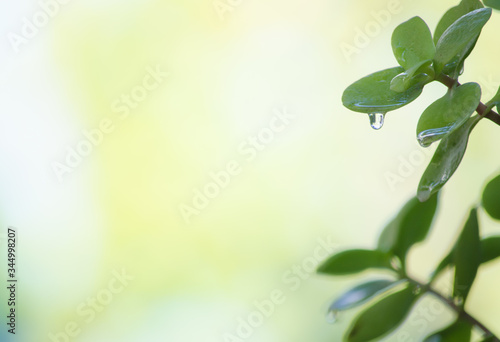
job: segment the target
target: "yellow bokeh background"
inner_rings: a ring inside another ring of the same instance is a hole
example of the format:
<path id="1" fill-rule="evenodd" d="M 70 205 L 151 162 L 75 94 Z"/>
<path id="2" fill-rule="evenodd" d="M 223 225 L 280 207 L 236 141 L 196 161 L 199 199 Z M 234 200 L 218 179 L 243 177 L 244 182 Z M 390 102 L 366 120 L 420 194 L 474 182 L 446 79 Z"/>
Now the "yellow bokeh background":
<path id="1" fill-rule="evenodd" d="M 354 247 L 372 248 L 382 227 L 414 192 L 431 154 L 422 154 L 414 136 L 419 113 L 446 90 L 440 85 L 430 85 L 415 103 L 388 115 L 382 131 L 371 130 L 367 116 L 346 110 L 339 101 L 344 87 L 368 73 L 396 65 L 390 46 L 391 31 L 400 23 L 418 14 L 434 29 L 440 17 L 455 1 L 360 0 L 350 1 L 261 0 L 219 1 L 204 0 L 73 1 L 61 6 L 56 14 L 15 52 L 7 35 L 21 32 L 24 17 L 30 18 L 41 9 L 37 1 L 1 4 L 2 36 L 0 95 L 3 104 L 0 125 L 1 155 L 0 230 L 18 227 L 19 317 L 16 337 L 0 332 L 4 341 L 51 341 L 51 334 L 62 333 L 72 321 L 80 327 L 70 341 L 195 341 L 218 342 L 233 341 L 225 334 L 235 334 L 241 321 L 256 311 L 255 302 L 267 301 L 276 290 L 286 298 L 244 341 L 339 341 L 355 312 L 343 314 L 335 325 L 326 324 L 325 313 L 330 299 L 373 273 L 353 277 L 327 278 L 307 272 L 296 289 L 285 281 L 291 270 L 312 260 L 322 241 L 334 241 L 338 250 Z M 455 239 L 470 207 L 478 202 L 482 185 L 499 170 L 497 147 L 500 137 L 491 122 L 481 122 L 472 137 L 465 160 L 442 194 L 439 215 L 428 241 L 411 251 L 412 274 L 424 280 Z M 499 18 L 495 12 L 467 63 L 463 80 L 481 83 L 484 96 L 493 96 L 500 81 L 497 65 Z M 498 265 L 483 266 L 466 308 L 498 333 Z M 181 205 L 193 206 L 193 197 L 234 160 L 242 169 L 205 207 L 185 220 Z M 102 142 L 59 178 L 53 163 L 65 163 L 68 151 L 86 139 L 82 131 L 96 130 L 104 119 L 112 123 L 113 131 L 102 135 Z M 87 323 L 77 308 L 107 288 L 116 271 L 124 271 L 134 279 Z M 141 86 L 151 67 L 168 73 L 155 90 L 148 91 L 124 119 L 112 105 Z M 293 118 L 249 160 L 239 147 L 269 128 L 276 113 L 286 111 Z M 402 329 L 416 340 L 450 322 L 450 312 L 422 320 L 422 312 L 415 312 Z M 399 184 L 387 182 L 387 173 L 398 174 L 401 163 L 416 155 L 422 156 Z M 483 235 L 499 233 L 500 226 L 481 213 Z M 371 33 L 363 47 L 355 44 L 360 31 Z M 385 22 L 377 22 L 380 12 L 391 13 Z M 228 10 L 221 15 L 214 5 L 223 3 Z M 395 334 L 386 341 L 408 341 Z M 1 307 L 7 311 L 5 290 Z M 356 49 L 346 53 L 346 45 Z"/>

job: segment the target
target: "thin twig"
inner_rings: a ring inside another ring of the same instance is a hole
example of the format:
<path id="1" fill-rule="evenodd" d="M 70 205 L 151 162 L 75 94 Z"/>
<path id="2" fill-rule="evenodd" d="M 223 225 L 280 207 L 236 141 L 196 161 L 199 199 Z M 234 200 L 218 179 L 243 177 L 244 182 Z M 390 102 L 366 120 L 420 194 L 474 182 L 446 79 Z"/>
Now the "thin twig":
<path id="1" fill-rule="evenodd" d="M 451 299 L 447 298 L 440 293 L 433 289 L 429 284 L 425 285 L 417 281 L 406 276 L 409 281 L 415 285 L 420 287 L 425 291 L 433 295 L 439 299 L 447 304 L 450 308 L 456 312 L 461 319 L 467 321 L 480 329 L 484 332 L 485 337 L 493 337 L 495 342 L 499 342 L 500 340 L 494 333 L 483 324 L 464 310 L 455 304 Z"/>

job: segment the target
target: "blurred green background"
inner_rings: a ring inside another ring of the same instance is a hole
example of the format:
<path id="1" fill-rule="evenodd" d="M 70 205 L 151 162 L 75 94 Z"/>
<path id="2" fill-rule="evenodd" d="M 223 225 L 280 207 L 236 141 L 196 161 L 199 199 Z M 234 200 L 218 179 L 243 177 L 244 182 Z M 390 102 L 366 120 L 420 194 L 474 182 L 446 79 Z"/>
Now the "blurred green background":
<path id="1" fill-rule="evenodd" d="M 414 137 L 418 116 L 446 88 L 431 84 L 414 104 L 387 115 L 385 127 L 379 132 L 371 130 L 367 116 L 344 109 L 340 100 L 343 88 L 364 75 L 396 64 L 390 46 L 391 31 L 400 23 L 419 14 L 433 30 L 443 12 L 459 1 L 355 0 L 281 0 L 201 1 L 187 0 L 95 1 L 23 1 L 1 3 L 0 139 L 0 233 L 5 233 L 8 226 L 18 227 L 18 332 L 13 338 L 2 323 L 1 341 L 67 341 L 137 341 L 291 341 L 340 341 L 353 313 L 348 313 L 332 326 L 324 319 L 330 299 L 365 277 L 330 278 L 314 275 L 314 268 L 328 250 L 373 246 L 382 227 L 414 192 L 431 154 L 423 154 Z M 428 241 L 411 252 L 412 273 L 423 280 L 452 244 L 470 206 L 478 201 L 482 185 L 499 169 L 498 154 L 500 136 L 492 123 L 482 121 L 473 134 L 464 162 L 441 196 L 440 214 Z M 500 17 L 496 12 L 484 30 L 473 54 L 468 58 L 463 80 L 480 82 L 487 101 L 500 85 L 498 32 Z M 498 285 L 500 265 L 483 266 L 469 299 L 468 310 L 495 330 L 500 317 Z M 424 314 L 417 309 L 402 329 L 415 340 L 450 320 L 450 314 Z M 481 214 L 483 235 L 498 233 L 500 227 Z M 0 307 L 6 312 L 7 290 L 3 290 Z M 386 341 L 413 341 L 394 334 Z M 392 173 L 404 180 L 395 184 L 387 180 Z M 23 18 L 39 24 L 30 30 Z M 45 22 L 39 11 L 53 13 Z M 246 331 L 246 338 L 230 337 Z M 6 274 L 6 262 L 2 262 L 1 274 Z M 258 314 L 263 305 L 268 315 Z M 15 39 L 24 33 L 31 38 Z"/>

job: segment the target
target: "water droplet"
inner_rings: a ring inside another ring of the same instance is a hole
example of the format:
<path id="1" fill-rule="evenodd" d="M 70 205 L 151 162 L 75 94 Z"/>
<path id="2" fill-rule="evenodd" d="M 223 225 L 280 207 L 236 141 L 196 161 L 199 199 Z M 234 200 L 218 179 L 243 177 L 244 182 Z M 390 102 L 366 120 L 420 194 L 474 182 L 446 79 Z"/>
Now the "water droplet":
<path id="1" fill-rule="evenodd" d="M 418 139 L 418 141 L 421 147 L 426 148 L 430 146 L 431 146 L 432 143 L 428 141 L 430 140 L 428 139 L 426 139 L 419 136 Z"/>
<path id="2" fill-rule="evenodd" d="M 392 267 L 397 270 L 400 270 L 402 265 L 400 259 L 397 257 L 392 257 L 390 261 Z"/>
<path id="3" fill-rule="evenodd" d="M 464 302 L 463 297 L 455 297 L 453 301 L 455 305 L 460 306 L 462 306 Z"/>
<path id="4" fill-rule="evenodd" d="M 378 130 L 382 128 L 384 123 L 385 114 L 381 113 L 372 113 L 370 114 L 369 115 L 370 125 L 373 129 Z"/>
<path id="5" fill-rule="evenodd" d="M 326 318 L 327 322 L 330 324 L 335 324 L 338 320 L 338 311 L 334 310 L 330 310 L 327 315 Z"/>
<path id="6" fill-rule="evenodd" d="M 422 290 L 422 287 L 418 285 L 413 289 L 413 294 L 416 295 L 417 295 L 421 294 Z"/>
<path id="7" fill-rule="evenodd" d="M 397 256 L 393 256 L 391 259 L 391 265 L 395 270 L 399 270 L 404 266 L 401 263 L 401 261 Z"/>
<path id="8" fill-rule="evenodd" d="M 400 59 L 402 63 L 405 63 L 406 61 L 406 57 L 407 49 L 400 48 L 396 49 L 401 53 L 400 55 Z"/>
<path id="9" fill-rule="evenodd" d="M 451 128 L 451 126 L 447 126 L 445 127 L 435 128 L 426 130 L 421 132 L 417 135 L 417 139 L 420 145 L 425 148 L 430 146 L 433 142 L 437 141 L 442 138 L 441 137 L 450 132 Z"/>

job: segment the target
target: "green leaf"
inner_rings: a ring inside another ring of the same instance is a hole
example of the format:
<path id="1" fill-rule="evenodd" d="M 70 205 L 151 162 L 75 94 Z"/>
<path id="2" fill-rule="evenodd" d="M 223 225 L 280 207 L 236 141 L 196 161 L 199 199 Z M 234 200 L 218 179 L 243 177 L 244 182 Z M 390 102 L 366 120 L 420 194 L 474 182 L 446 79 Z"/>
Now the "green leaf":
<path id="1" fill-rule="evenodd" d="M 470 43 L 477 39 L 483 27 L 491 16 L 492 9 L 488 8 L 481 8 L 468 13 L 457 20 L 444 31 L 436 45 L 435 64 L 436 73 L 439 74 L 443 69 L 445 65 L 458 55 L 465 55 L 469 47 L 470 49 Z"/>
<path id="2" fill-rule="evenodd" d="M 407 210 L 405 209 L 408 204 L 406 204 L 400 211 L 386 226 L 379 237 L 377 249 L 387 253 L 394 253 L 395 246 L 398 244 L 399 233 L 401 229 L 401 224 L 402 218 L 405 214 Z"/>
<path id="3" fill-rule="evenodd" d="M 434 80 L 434 71 L 431 65 L 433 60 L 424 60 L 410 68 L 406 71 L 398 75 L 391 80 L 390 89 L 397 92 L 404 92 L 414 86 L 419 85 L 424 85 Z"/>
<path id="4" fill-rule="evenodd" d="M 359 285 L 346 292 L 343 294 L 330 305 L 329 311 L 338 311 L 350 309 L 354 307 L 358 306 L 366 302 L 372 298 L 385 292 L 389 290 L 399 283 L 398 281 L 383 279 L 385 280 L 376 280 L 367 282 Z"/>
<path id="5" fill-rule="evenodd" d="M 465 59 L 470 55 L 476 44 L 479 36 L 473 40 L 457 55 L 448 63 L 443 67 L 442 73 L 448 75 L 454 79 L 458 79 L 458 76 L 463 73 Z"/>
<path id="6" fill-rule="evenodd" d="M 394 31 L 392 37 L 392 47 L 394 55 L 401 66 L 407 71 L 417 65 L 421 65 L 422 62 L 433 59 L 435 54 L 435 47 L 430 30 L 425 22 L 419 17 L 414 17 L 409 20 L 399 25 Z"/>
<path id="7" fill-rule="evenodd" d="M 457 20 L 464 15 L 472 11 L 483 7 L 482 3 L 478 0 L 462 0 L 459 5 L 449 9 L 444 15 L 441 19 L 436 27 L 434 34 L 434 42 L 436 45 L 441 36 L 446 30 L 450 26 Z"/>
<path id="8" fill-rule="evenodd" d="M 471 211 L 468 219 L 457 242 L 454 252 L 455 271 L 455 275 L 453 296 L 456 298 L 462 299 L 462 304 L 463 306 L 477 274 L 478 268 L 481 263 L 482 254 L 481 251 L 481 245 L 479 233 L 479 225 L 477 215 L 477 208 L 471 209 Z"/>
<path id="9" fill-rule="evenodd" d="M 489 237 L 484 239 L 481 241 L 482 259 L 482 263 L 485 263 L 493 260 L 499 257 L 500 257 L 500 236 L 492 236 L 494 237 Z"/>
<path id="10" fill-rule="evenodd" d="M 486 212 L 493 218 L 500 221 L 500 174 L 488 183 L 483 191 L 482 198 L 482 205 Z"/>
<path id="11" fill-rule="evenodd" d="M 482 340 L 480 341 L 482 342 L 494 342 L 499 341 L 494 337 L 496 336 L 491 336 L 486 338 Z"/>
<path id="12" fill-rule="evenodd" d="M 391 269 L 391 258 L 389 254 L 376 250 L 354 249 L 341 252 L 329 258 L 318 268 L 318 272 L 320 273 L 332 275 L 345 275 L 362 272 L 363 271 L 372 268 L 382 268 Z"/>
<path id="13" fill-rule="evenodd" d="M 418 141 L 423 147 L 427 147 L 436 141 L 441 139 L 465 123 L 477 108 L 480 102 L 481 94 L 481 89 L 479 85 L 471 82 L 449 90 L 446 95 L 433 103 L 424 111 L 419 120 L 417 127 L 417 137 Z"/>
<path id="14" fill-rule="evenodd" d="M 493 8 L 497 10 L 500 10 L 500 0 L 484 0 L 484 4 L 489 7 Z"/>
<path id="15" fill-rule="evenodd" d="M 470 342 L 471 337 L 472 329 L 473 328 L 471 324 L 467 322 L 463 322 L 462 320 L 457 320 L 456 322 L 447 328 L 428 337 L 423 342 Z"/>
<path id="16" fill-rule="evenodd" d="M 486 263 L 500 257 L 500 236 L 493 236 L 481 240 L 481 264 Z M 454 265 L 454 261 L 455 245 L 451 251 L 445 256 L 431 276 L 431 283 L 446 267 Z"/>
<path id="17" fill-rule="evenodd" d="M 378 249 L 389 253 L 391 252 L 395 254 L 404 262 L 409 249 L 415 244 L 424 240 L 429 232 L 436 211 L 438 200 L 438 196 L 433 196 L 429 201 L 421 203 L 416 197 L 409 200 L 403 207 L 398 214 L 386 227 L 379 238 L 378 245 Z"/>
<path id="18" fill-rule="evenodd" d="M 360 314 L 350 328 L 346 336 L 347 342 L 365 342 L 377 339 L 389 333 L 395 329 L 404 321 L 418 297 L 413 294 L 413 287 L 409 286 L 400 291 L 387 296 Z"/>
<path id="19" fill-rule="evenodd" d="M 369 75 L 357 81 L 349 86 L 344 92 L 342 98 L 343 105 L 349 109 L 357 112 L 366 113 L 385 113 L 402 107 L 413 101 L 421 94 L 423 86 L 419 84 L 412 87 L 404 92 L 396 92 L 390 89 L 391 80 L 405 70 L 401 66 L 389 69 L 383 70 Z"/>
<path id="20" fill-rule="evenodd" d="M 425 201 L 440 190 L 452 176 L 460 164 L 466 151 L 469 135 L 481 118 L 482 117 L 476 116 L 471 118 L 465 123 L 447 136 L 441 141 L 430 163 L 424 173 L 419 184 L 417 194 L 420 201 Z"/>
<path id="21" fill-rule="evenodd" d="M 460 4 L 448 10 L 437 25 L 434 36 L 434 41 L 436 45 L 443 33 L 457 20 L 464 15 L 477 9 L 484 7 L 479 0 L 462 0 Z M 443 67 L 443 73 L 455 78 L 460 74 L 463 68 L 464 61 L 474 48 L 477 38 L 472 41 L 459 53 L 449 62 Z"/>

